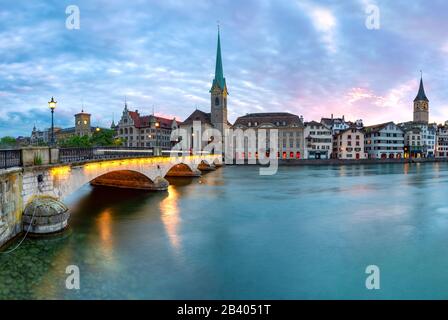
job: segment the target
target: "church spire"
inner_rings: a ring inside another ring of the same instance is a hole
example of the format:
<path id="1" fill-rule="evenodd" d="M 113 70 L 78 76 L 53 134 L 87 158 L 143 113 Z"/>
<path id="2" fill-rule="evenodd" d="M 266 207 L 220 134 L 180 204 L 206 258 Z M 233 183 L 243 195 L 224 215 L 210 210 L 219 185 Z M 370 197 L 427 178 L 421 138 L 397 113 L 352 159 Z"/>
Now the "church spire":
<path id="1" fill-rule="evenodd" d="M 224 76 L 222 61 L 221 49 L 220 38 L 220 33 L 219 24 L 218 26 L 218 34 L 217 49 L 216 60 L 215 73 L 215 77 L 213 81 L 213 88 L 216 84 L 223 91 L 226 87 L 226 82 Z"/>
<path id="2" fill-rule="evenodd" d="M 127 98 L 125 95 L 124 103 L 125 101 L 124 106 L 124 111 L 127 112 L 128 111 Z"/>
<path id="3" fill-rule="evenodd" d="M 425 92 L 424 88 L 422 74 L 421 76 L 420 85 L 418 94 L 414 101 L 424 101 L 429 102 L 429 100 L 426 95 Z"/>

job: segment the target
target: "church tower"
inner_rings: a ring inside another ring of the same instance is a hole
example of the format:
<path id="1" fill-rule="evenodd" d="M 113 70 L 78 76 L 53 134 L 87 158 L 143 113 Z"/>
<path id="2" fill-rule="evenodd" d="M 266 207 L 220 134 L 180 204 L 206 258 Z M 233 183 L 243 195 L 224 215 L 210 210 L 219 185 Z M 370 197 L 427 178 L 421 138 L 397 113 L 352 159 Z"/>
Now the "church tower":
<path id="1" fill-rule="evenodd" d="M 75 134 L 78 136 L 90 136 L 91 134 L 91 115 L 87 113 L 85 113 L 83 109 L 81 112 L 75 115 Z"/>
<path id="2" fill-rule="evenodd" d="M 413 121 L 415 122 L 428 124 L 429 120 L 429 101 L 425 93 L 422 76 L 421 78 L 420 85 L 418 94 L 414 101 L 414 114 Z"/>
<path id="3" fill-rule="evenodd" d="M 220 39 L 220 32 L 218 28 L 218 36 L 217 51 L 216 60 L 215 75 L 212 86 L 210 91 L 211 95 L 211 122 L 214 127 L 219 130 L 224 134 L 224 130 L 228 127 L 227 112 L 227 98 L 228 94 L 225 77 L 224 77 L 222 61 Z"/>

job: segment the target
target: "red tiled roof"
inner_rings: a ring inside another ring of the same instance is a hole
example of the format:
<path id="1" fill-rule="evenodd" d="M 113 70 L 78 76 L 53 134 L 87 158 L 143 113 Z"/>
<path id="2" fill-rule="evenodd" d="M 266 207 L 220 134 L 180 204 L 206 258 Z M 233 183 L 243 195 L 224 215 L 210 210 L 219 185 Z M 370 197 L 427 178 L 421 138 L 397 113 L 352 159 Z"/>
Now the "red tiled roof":
<path id="1" fill-rule="evenodd" d="M 140 128 L 149 127 L 151 119 L 153 116 L 140 116 L 138 112 L 136 111 L 129 111 L 129 114 L 132 119 L 134 123 L 135 127 Z M 156 117 L 154 117 L 156 122 L 160 123 L 160 128 L 171 129 L 172 124 L 174 119 L 170 119 L 154 116 Z M 181 124 L 181 122 L 177 121 L 175 121 L 179 124 Z"/>

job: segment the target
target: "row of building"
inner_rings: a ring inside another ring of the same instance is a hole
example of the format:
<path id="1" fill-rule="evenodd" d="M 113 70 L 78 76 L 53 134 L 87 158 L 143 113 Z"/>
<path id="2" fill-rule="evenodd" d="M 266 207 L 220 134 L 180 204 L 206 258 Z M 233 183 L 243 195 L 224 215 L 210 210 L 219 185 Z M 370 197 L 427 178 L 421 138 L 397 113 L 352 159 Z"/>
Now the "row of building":
<path id="1" fill-rule="evenodd" d="M 423 79 L 421 79 L 418 93 L 414 101 L 414 114 L 413 121 L 402 123 L 391 122 L 365 127 L 362 120 L 351 122 L 343 118 L 330 117 L 315 121 L 304 121 L 302 116 L 282 112 L 249 114 L 239 117 L 233 125 L 227 120 L 227 100 L 229 95 L 223 70 L 220 38 L 218 34 L 215 74 L 210 91 L 210 112 L 205 112 L 197 109 L 183 122 L 153 115 L 141 116 L 138 110 L 131 111 L 125 103 L 121 118 L 116 125 L 113 121 L 111 127 L 126 147 L 155 148 L 170 150 L 181 138 L 171 136 L 172 131 L 179 128 L 191 133 L 191 138 L 186 143 L 192 148 L 194 134 L 202 135 L 205 129 L 216 128 L 222 133 L 227 129 L 253 130 L 258 134 L 259 129 L 278 129 L 278 158 L 287 159 L 367 159 L 397 159 L 402 158 L 437 157 L 448 158 L 448 121 L 443 125 L 429 124 L 429 101 L 424 91 Z M 61 139 L 71 135 L 91 135 L 95 129 L 90 124 L 90 115 L 83 111 L 75 116 L 75 127 L 57 130 L 56 137 Z M 35 129 L 31 138 L 32 142 L 48 140 L 48 132 L 42 132 Z M 268 137 L 266 145 L 256 151 L 269 154 L 273 151 Z M 247 147 L 235 157 L 247 157 L 251 156 Z M 194 122 L 200 122 L 202 132 L 194 132 Z M 225 136 L 221 139 L 225 142 Z"/>
<path id="2" fill-rule="evenodd" d="M 448 157 L 448 122 L 443 125 L 429 124 L 429 101 L 426 96 L 422 78 L 418 93 L 414 101 L 414 116 L 413 121 L 402 123 L 389 122 L 372 126 L 364 126 L 362 119 L 354 122 L 346 121 L 345 117 L 339 118 L 322 118 L 320 122 L 314 121 L 305 122 L 303 117 L 289 113 L 261 113 L 249 114 L 239 117 L 233 125 L 227 120 L 227 99 L 229 95 L 223 70 L 220 37 L 218 32 L 218 38 L 215 73 L 210 92 L 211 105 L 210 112 L 195 110 L 184 122 L 152 116 L 142 116 L 136 111 L 129 111 L 126 103 L 120 122 L 114 127 L 118 135 L 128 147 L 148 147 L 159 146 L 169 150 L 179 139 L 170 139 L 171 131 L 178 128 L 182 128 L 194 135 L 193 123 L 197 121 L 201 123 L 201 131 L 214 127 L 221 132 L 228 128 L 245 130 L 254 129 L 256 133 L 261 129 L 278 129 L 278 157 L 285 159 L 364 159 L 368 158 L 381 159 L 420 157 Z M 258 148 L 259 152 L 271 153 L 269 137 L 265 148 Z M 248 158 L 250 155 L 246 144 L 245 150 L 235 156 Z M 191 148 L 193 138 L 187 142 Z"/>

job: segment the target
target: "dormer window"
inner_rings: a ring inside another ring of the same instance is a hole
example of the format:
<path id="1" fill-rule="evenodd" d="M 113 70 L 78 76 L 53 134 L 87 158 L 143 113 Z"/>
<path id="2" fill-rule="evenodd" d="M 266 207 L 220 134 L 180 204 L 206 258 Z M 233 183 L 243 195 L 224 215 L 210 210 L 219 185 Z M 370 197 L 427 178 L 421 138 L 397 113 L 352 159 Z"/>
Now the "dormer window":
<path id="1" fill-rule="evenodd" d="M 248 127 L 251 127 L 252 123 L 251 125 L 251 122 L 248 122 Z"/>
<path id="2" fill-rule="evenodd" d="M 254 126 L 258 126 L 258 122 L 256 122 L 255 121 Z"/>

